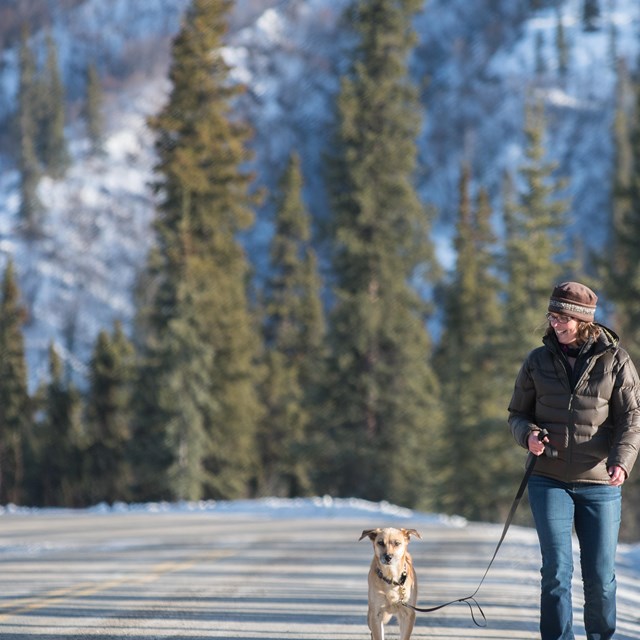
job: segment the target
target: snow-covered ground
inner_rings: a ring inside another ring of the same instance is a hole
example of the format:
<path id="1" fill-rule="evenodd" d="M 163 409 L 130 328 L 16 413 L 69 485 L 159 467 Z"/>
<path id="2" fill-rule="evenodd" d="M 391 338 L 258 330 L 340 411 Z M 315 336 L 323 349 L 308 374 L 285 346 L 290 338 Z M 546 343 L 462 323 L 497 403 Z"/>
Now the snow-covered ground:
<path id="1" fill-rule="evenodd" d="M 455 528 L 465 528 L 469 523 L 464 517 L 421 512 L 386 502 L 373 502 L 356 498 L 335 498 L 327 495 L 307 498 L 283 498 L 269 497 L 252 500 L 218 501 L 214 500 L 195 501 L 135 503 L 117 503 L 110 505 L 103 503 L 84 509 L 18 507 L 14 505 L 0 506 L 0 517 L 16 514 L 37 514 L 50 513 L 65 514 L 84 513 L 186 513 L 210 513 L 249 516 L 257 521 L 277 519 L 327 519 L 336 518 L 353 519 L 370 518 L 393 525 L 403 526 L 403 523 L 409 523 L 413 526 L 430 524 Z M 632 544 L 620 543 L 618 549 L 619 562 L 628 568 L 635 567 L 640 579 L 640 543 Z M 513 531 L 523 529 L 515 526 Z"/>
<path id="2" fill-rule="evenodd" d="M 486 616 L 486 626 L 475 626 L 468 607 L 458 601 L 478 587 L 501 534 L 502 525 L 468 522 L 463 519 L 413 511 L 392 504 L 326 497 L 287 500 L 271 498 L 259 500 L 101 505 L 82 510 L 6 508 L 0 514 L 0 625 L 3 637 L 11 640 L 37 636 L 41 640 L 98 638 L 173 639 L 317 640 L 321 638 L 360 640 L 366 636 L 367 575 L 371 557 L 371 542 L 359 539 L 364 528 L 389 525 L 416 528 L 422 536 L 410 545 L 420 584 L 419 604 L 425 608 L 452 602 L 435 613 L 419 614 L 413 640 L 467 640 L 490 637 L 496 640 L 529 640 L 538 636 L 539 551 L 535 531 L 518 525 L 511 528 L 475 600 Z M 618 576 L 618 640 L 640 640 L 640 563 L 637 545 L 621 545 Z M 581 585 L 577 549 L 573 586 L 576 638 L 584 638 Z M 390 625 L 389 637 L 397 637 L 397 626 Z"/>

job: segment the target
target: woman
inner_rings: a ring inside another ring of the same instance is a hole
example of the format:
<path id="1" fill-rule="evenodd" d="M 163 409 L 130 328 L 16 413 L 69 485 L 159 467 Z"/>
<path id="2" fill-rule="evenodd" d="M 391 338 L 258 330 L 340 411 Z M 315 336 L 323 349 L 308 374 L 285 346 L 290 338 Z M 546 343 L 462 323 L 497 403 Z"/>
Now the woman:
<path id="1" fill-rule="evenodd" d="M 618 346 L 618 335 L 594 320 L 597 297 L 591 289 L 577 282 L 564 282 L 553 289 L 548 308 L 548 326 L 541 345 L 528 355 L 518 375 L 509 408 L 509 424 L 516 442 L 538 457 L 528 485 L 529 499 L 542 553 L 540 629 L 542 640 L 573 640 L 571 588 L 572 570 L 572 526 L 579 541 L 584 594 L 584 622 L 588 640 L 606 640 L 613 637 L 616 620 L 616 583 L 614 566 L 621 512 L 621 487 L 631 472 L 640 446 L 640 385 L 636 368 L 625 351 Z M 549 431 L 542 441 L 538 437 L 542 429 Z"/>

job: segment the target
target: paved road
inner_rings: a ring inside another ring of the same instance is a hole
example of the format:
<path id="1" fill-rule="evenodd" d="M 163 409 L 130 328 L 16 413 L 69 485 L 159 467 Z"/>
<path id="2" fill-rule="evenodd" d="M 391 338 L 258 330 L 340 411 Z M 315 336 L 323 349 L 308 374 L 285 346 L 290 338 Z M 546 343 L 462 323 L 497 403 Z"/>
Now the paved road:
<path id="1" fill-rule="evenodd" d="M 247 640 L 369 640 L 366 622 L 366 576 L 372 551 L 369 540 L 357 541 L 362 529 L 385 524 L 378 517 L 276 518 L 211 511 L 187 513 L 45 513 L 0 515 L 0 637 L 4 640 L 79 638 L 181 639 L 236 638 Z M 457 604 L 432 614 L 420 614 L 413 639 L 536 639 L 538 560 L 536 543 L 531 530 L 513 528 L 478 596 L 487 618 L 487 628 L 475 627 L 466 605 Z M 420 605 L 431 606 L 473 593 L 500 535 L 500 526 L 474 525 L 458 528 L 430 522 L 404 524 L 420 529 L 424 540 L 410 543 L 421 584 Z M 640 575 L 620 567 L 620 632 L 616 640 L 640 639 Z M 390 627 L 389 639 L 398 638 L 396 624 Z"/>

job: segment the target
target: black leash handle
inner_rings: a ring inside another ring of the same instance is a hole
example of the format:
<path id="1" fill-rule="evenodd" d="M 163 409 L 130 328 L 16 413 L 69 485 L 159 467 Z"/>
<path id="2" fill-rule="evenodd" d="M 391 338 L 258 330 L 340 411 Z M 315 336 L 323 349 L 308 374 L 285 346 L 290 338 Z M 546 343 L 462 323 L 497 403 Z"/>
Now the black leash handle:
<path id="1" fill-rule="evenodd" d="M 537 458 L 533 453 L 529 452 L 525 468 L 525 472 L 509 511 L 503 530 L 492 557 L 475 591 L 470 595 L 466 597 L 453 600 L 437 606 L 429 608 L 420 608 L 404 602 L 401 604 L 418 612 L 433 612 L 456 603 L 464 603 L 468 605 L 470 609 L 472 619 L 475 625 L 479 627 L 486 627 L 487 620 L 483 610 L 475 598 L 481 587 L 493 563 L 504 540 L 511 524 L 518 506 L 524 494 L 527 484 L 535 465 Z M 545 428 L 536 433 L 538 438 L 541 441 L 548 436 L 548 432 Z M 477 607 L 478 611 L 482 617 L 484 624 L 478 622 L 471 602 Z"/>

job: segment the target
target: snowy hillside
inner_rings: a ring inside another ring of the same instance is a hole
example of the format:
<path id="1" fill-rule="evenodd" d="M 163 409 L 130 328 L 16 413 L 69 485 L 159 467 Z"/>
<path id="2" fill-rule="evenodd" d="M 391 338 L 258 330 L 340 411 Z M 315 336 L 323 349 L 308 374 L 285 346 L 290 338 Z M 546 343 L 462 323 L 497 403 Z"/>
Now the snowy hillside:
<path id="1" fill-rule="evenodd" d="M 105 158 L 89 159 L 83 130 L 75 123 L 68 127 L 74 164 L 64 182 L 42 181 L 40 195 L 49 208 L 43 239 L 27 244 L 19 235 L 17 176 L 0 148 L 0 253 L 5 257 L 13 255 L 30 318 L 26 335 L 32 385 L 46 377 L 46 350 L 53 340 L 82 380 L 96 333 L 119 319 L 129 325 L 134 311 L 132 289 L 151 242 L 153 142 L 144 120 L 161 107 L 169 89 L 166 77 L 171 38 L 177 31 L 188 0 L 133 2 L 129 0 L 87 0 L 69 12 L 55 9 L 51 31 L 57 41 L 65 85 L 77 112 L 86 64 L 96 60 L 102 74 L 106 96 L 107 141 Z M 447 265 L 451 256 L 448 240 L 457 199 L 460 164 L 463 156 L 472 162 L 475 184 L 487 187 L 498 207 L 503 170 L 515 167 L 521 159 L 524 104 L 531 91 L 545 99 L 549 121 L 547 148 L 569 178 L 575 234 L 590 246 L 600 241 L 606 213 L 612 157 L 611 130 L 616 81 L 611 49 L 633 69 L 640 53 L 640 5 L 634 0 L 602 1 L 601 29 L 585 32 L 581 22 L 582 0 L 565 0 L 560 16 L 569 50 L 569 70 L 564 78 L 558 72 L 556 38 L 559 17 L 553 9 L 525 12 L 526 2 L 475 0 L 472 13 L 467 0 L 429 0 L 415 22 L 420 41 L 411 65 L 424 100 L 425 124 L 419 143 L 421 163 L 419 187 L 425 203 L 436 205 L 439 254 Z M 269 186 L 277 180 L 292 147 L 302 155 L 309 207 L 318 219 L 328 212 L 322 184 L 322 156 L 331 131 L 335 97 L 351 41 L 341 17 L 350 0 L 293 0 L 260 2 L 240 0 L 232 17 L 233 28 L 225 54 L 235 77 L 250 87 L 240 106 L 254 124 L 257 182 Z M 0 119 L 7 121 L 15 106 L 17 50 L 0 52 Z M 268 240 L 270 210 L 267 202 L 247 240 L 259 266 Z M 34 33 L 33 44 L 42 47 L 46 33 Z"/>

